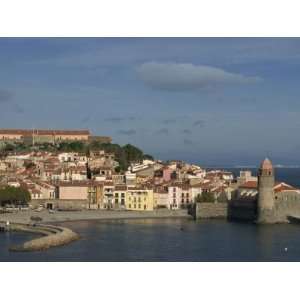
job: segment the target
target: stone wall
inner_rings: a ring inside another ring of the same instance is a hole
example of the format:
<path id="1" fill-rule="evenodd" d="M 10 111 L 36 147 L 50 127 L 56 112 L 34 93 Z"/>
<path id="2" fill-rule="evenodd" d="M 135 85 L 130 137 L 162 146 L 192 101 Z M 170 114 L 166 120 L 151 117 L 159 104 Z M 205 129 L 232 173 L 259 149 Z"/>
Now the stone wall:
<path id="1" fill-rule="evenodd" d="M 196 203 L 195 212 L 195 217 L 196 219 L 215 218 L 227 218 L 228 206 L 227 202 L 225 203 L 207 203 L 201 202 L 203 203 Z"/>
<path id="2" fill-rule="evenodd" d="M 255 199 L 247 199 L 243 200 L 239 199 L 241 200 L 233 200 L 229 202 L 228 209 L 228 219 L 232 221 L 247 221 L 247 222 L 251 221 L 255 221 L 257 217 L 257 200 Z"/>
<path id="3" fill-rule="evenodd" d="M 258 223 L 282 223 L 289 222 L 289 217 L 300 217 L 300 195 L 297 191 L 291 190 L 287 190 L 278 193 L 275 195 L 274 204 L 274 208 L 267 210 L 259 210 L 259 214 L 264 218 L 259 218 Z"/>
<path id="4" fill-rule="evenodd" d="M 300 217 L 300 200 L 297 198 L 292 197 L 294 196 L 289 196 L 289 197 L 277 199 L 275 201 L 275 206 L 273 210 L 269 216 L 268 217 L 268 223 L 281 223 L 288 222 L 288 217 L 291 216 L 296 217 Z"/>
<path id="5" fill-rule="evenodd" d="M 53 210 L 54 209 L 69 209 L 80 210 L 88 208 L 88 204 L 87 200 L 78 199 L 70 200 L 52 199 L 32 199 L 30 203 L 33 208 L 37 208 L 41 205 L 47 209 L 47 205 L 51 204 Z"/>

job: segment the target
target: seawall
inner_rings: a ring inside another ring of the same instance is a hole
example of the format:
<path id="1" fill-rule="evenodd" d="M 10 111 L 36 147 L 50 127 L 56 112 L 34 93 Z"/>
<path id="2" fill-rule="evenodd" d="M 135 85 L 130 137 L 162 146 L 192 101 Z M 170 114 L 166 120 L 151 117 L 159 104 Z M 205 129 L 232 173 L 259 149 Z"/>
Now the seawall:
<path id="1" fill-rule="evenodd" d="M 44 236 L 26 242 L 23 244 L 10 247 L 10 251 L 38 251 L 45 250 L 52 247 L 64 245 L 76 240 L 79 239 L 79 235 L 71 230 L 67 228 L 63 227 L 48 225 L 39 225 L 35 226 L 26 224 L 10 223 L 8 227 L 8 231 L 20 231 L 34 233 L 39 234 Z M 2 226 L 6 226 L 3 223 Z"/>
<path id="2" fill-rule="evenodd" d="M 227 218 L 228 207 L 228 203 L 210 203 L 203 202 L 199 203 L 196 203 L 195 208 L 195 218 L 198 219 L 220 218 Z"/>

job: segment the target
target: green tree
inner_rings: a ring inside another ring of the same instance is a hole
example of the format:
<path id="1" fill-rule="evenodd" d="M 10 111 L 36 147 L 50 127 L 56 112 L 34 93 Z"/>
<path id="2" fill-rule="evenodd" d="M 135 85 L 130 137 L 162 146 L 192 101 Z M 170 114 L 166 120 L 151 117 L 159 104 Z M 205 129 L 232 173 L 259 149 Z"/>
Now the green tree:
<path id="1" fill-rule="evenodd" d="M 0 189 L 0 205 L 3 206 L 8 205 L 6 204 L 13 205 L 23 205 L 28 204 L 31 199 L 30 194 L 27 190 L 21 187 L 15 187 L 7 186 L 5 187 Z"/>
<path id="2" fill-rule="evenodd" d="M 63 142 L 58 145 L 58 149 L 59 151 L 72 152 L 84 152 L 86 151 L 86 147 L 84 143 L 78 141 L 74 141 L 74 142 L 67 143 L 69 142 Z"/>
<path id="3" fill-rule="evenodd" d="M 195 198 L 195 202 L 215 202 L 216 199 L 215 198 L 213 194 L 214 193 L 208 192 L 204 192 L 200 195 L 197 195 Z"/>
<path id="4" fill-rule="evenodd" d="M 140 162 L 143 158 L 143 151 L 138 148 L 130 144 L 126 144 L 128 145 L 123 146 L 123 149 L 125 153 L 125 155 L 127 162 Z"/>

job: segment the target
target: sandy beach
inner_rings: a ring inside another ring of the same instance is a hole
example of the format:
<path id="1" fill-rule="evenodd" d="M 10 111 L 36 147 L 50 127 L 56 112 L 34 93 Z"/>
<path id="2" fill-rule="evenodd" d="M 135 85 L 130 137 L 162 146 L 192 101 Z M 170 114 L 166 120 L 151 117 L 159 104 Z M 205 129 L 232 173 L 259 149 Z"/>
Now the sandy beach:
<path id="1" fill-rule="evenodd" d="M 33 210 L 25 211 L 20 211 L 9 213 L 0 214 L 0 221 L 28 224 L 31 220 L 29 219 L 33 216 L 42 218 L 41 223 L 51 223 L 68 221 L 85 220 L 101 220 L 124 219 L 147 218 L 192 218 L 188 215 L 186 210 L 173 210 L 161 209 L 163 210 L 158 210 L 142 212 L 136 211 L 118 211 L 96 210 L 72 211 L 56 211 L 53 213 L 49 213 L 46 209 L 40 212 L 32 211 Z"/>

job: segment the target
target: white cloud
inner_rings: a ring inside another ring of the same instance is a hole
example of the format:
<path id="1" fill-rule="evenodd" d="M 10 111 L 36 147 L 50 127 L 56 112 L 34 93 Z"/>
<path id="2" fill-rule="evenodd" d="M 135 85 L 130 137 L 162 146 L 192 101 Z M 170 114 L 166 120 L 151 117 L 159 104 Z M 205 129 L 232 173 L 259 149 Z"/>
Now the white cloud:
<path id="1" fill-rule="evenodd" d="M 136 69 L 140 77 L 144 82 L 146 84 L 153 88 L 167 90 L 179 91 L 182 90 L 190 90 L 208 88 L 232 84 L 246 84 L 261 81 L 261 78 L 257 77 L 250 77 L 239 74 L 228 72 L 222 69 L 208 66 L 188 64 L 170 63 L 163 63 L 149 62 L 141 65 Z"/>

